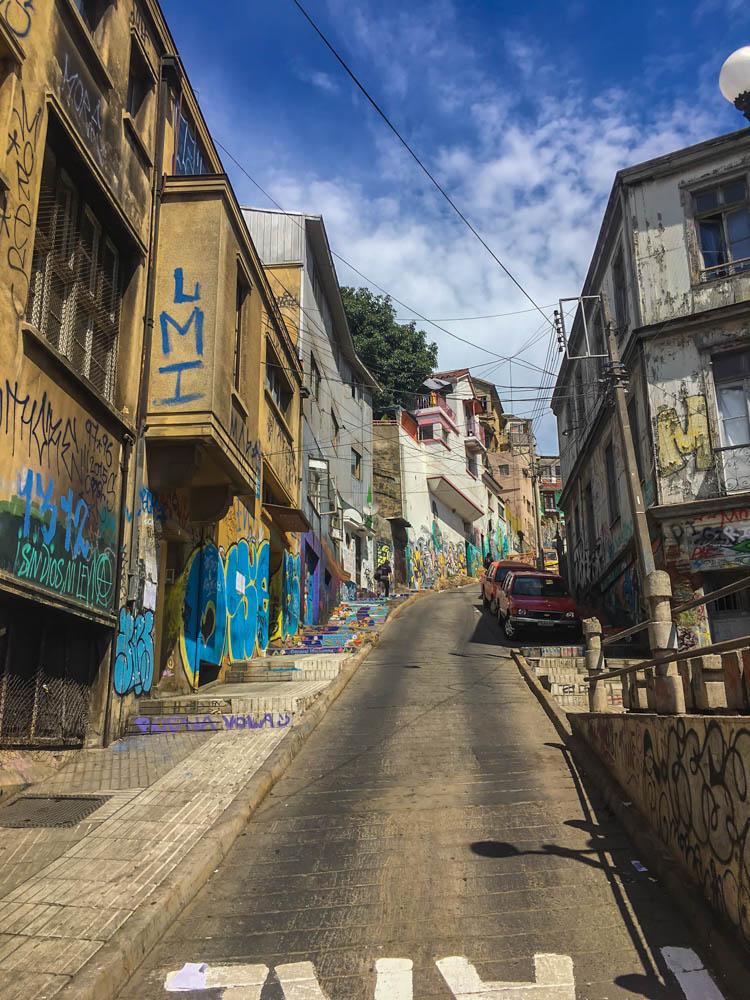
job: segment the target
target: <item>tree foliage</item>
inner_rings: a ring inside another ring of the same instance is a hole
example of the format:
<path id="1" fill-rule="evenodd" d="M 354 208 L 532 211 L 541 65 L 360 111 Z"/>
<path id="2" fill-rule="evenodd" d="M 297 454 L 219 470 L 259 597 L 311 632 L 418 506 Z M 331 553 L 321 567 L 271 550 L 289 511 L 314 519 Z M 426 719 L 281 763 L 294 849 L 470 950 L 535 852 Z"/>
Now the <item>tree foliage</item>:
<path id="1" fill-rule="evenodd" d="M 414 395 L 419 392 L 421 384 L 437 368 L 438 350 L 436 343 L 427 341 L 426 332 L 418 329 L 414 321 L 399 323 L 389 295 L 374 295 L 369 289 L 341 286 L 341 293 L 354 343 L 359 356 L 383 388 L 375 394 L 373 405 L 377 416 L 387 407 L 398 405 L 408 409 L 415 405 Z"/>

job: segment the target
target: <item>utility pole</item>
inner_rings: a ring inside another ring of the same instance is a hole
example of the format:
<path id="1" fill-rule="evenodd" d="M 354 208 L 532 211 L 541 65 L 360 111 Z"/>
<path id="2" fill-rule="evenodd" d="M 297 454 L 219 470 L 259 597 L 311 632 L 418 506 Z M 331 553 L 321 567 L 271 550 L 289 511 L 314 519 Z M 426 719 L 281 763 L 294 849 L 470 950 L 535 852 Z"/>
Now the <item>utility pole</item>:
<path id="1" fill-rule="evenodd" d="M 649 642 L 652 656 L 671 651 L 675 646 L 670 601 L 672 594 L 670 576 L 664 571 L 656 570 L 636 459 L 626 400 L 627 371 L 620 360 L 614 325 L 611 319 L 607 297 L 602 292 L 601 299 L 604 322 L 608 337 L 609 362 L 606 372 L 608 385 L 613 397 L 616 420 L 619 427 L 632 520 L 634 541 L 640 576 L 643 583 L 651 623 L 648 628 Z M 685 712 L 684 692 L 676 663 L 668 663 L 647 672 L 646 704 L 642 704 L 642 691 L 637 687 L 636 674 L 628 675 L 629 691 L 623 693 L 631 708 L 650 708 L 664 714 Z"/>

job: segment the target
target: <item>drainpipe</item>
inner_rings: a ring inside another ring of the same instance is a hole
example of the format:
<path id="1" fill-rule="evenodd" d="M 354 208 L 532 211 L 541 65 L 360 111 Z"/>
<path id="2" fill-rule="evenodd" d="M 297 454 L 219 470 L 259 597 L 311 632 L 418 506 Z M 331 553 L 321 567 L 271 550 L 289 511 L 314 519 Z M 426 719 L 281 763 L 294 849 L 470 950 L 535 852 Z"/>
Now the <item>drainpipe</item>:
<path id="1" fill-rule="evenodd" d="M 137 418 L 136 463 L 132 501 L 133 521 L 128 576 L 128 602 L 136 599 L 137 562 L 139 531 L 137 515 L 145 462 L 145 439 L 150 373 L 150 361 L 153 336 L 155 301 L 156 261 L 158 253 L 160 212 L 162 199 L 165 129 L 166 114 L 169 108 L 169 83 L 179 86 L 181 71 L 177 55 L 162 55 L 160 63 L 155 159 L 152 190 L 152 203 L 150 241 L 144 322 L 144 333 Z"/>
<path id="2" fill-rule="evenodd" d="M 114 593 L 118 601 L 121 587 L 123 571 L 123 561 L 119 557 L 123 548 L 126 518 L 125 513 L 127 498 L 127 484 L 131 450 L 135 439 L 127 433 L 124 437 L 124 452 L 121 464 L 120 513 L 116 551 L 116 571 L 114 585 Z M 109 662 L 107 673 L 106 703 L 102 739 L 102 744 L 105 748 L 111 741 L 111 716 L 112 696 L 117 644 L 115 639 L 111 643 Z"/>

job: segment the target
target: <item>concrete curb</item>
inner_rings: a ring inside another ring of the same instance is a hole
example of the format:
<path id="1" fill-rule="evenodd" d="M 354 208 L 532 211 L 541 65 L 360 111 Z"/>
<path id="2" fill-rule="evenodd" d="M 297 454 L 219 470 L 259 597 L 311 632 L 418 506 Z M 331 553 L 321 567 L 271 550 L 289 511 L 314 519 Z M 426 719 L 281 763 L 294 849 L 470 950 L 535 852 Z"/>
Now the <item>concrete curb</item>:
<path id="1" fill-rule="evenodd" d="M 142 905 L 56 996 L 61 1000 L 113 1000 L 153 948 L 223 860 L 255 811 L 298 753 L 302 746 L 375 646 L 368 644 L 344 662 L 338 676 L 306 712 L 283 740 L 166 880 L 152 895 L 149 905 Z M 377 633 L 378 639 L 405 608 L 434 591 L 424 591 L 413 595 L 394 609 Z"/>
<path id="2" fill-rule="evenodd" d="M 750 958 L 732 928 L 709 907 L 701 890 L 689 877 L 659 838 L 651 831 L 646 818 L 634 804 L 627 805 L 628 795 L 587 744 L 571 727 L 568 717 L 539 682 L 519 650 L 513 650 L 512 654 L 522 676 L 537 698 L 584 775 L 590 778 L 606 805 L 623 827 L 649 871 L 659 878 L 692 931 L 705 947 L 717 981 L 722 982 L 739 998 L 745 996 L 750 975 Z"/>

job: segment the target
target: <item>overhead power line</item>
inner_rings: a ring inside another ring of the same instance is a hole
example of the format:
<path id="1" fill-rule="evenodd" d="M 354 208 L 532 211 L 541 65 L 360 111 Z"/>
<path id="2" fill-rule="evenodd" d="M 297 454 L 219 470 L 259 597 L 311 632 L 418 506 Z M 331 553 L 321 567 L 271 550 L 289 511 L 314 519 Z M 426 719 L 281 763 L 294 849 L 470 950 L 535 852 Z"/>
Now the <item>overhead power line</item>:
<path id="1" fill-rule="evenodd" d="M 511 359 L 454 333 L 407 304 L 362 272 L 338 253 L 331 249 L 331 255 L 347 267 L 370 285 L 388 297 L 394 302 L 453 339 L 468 345 L 502 361 L 510 361 Z M 246 168 L 216 136 L 214 142 L 263 195 L 272 204 L 281 212 L 286 211 L 273 197 L 249 172 Z M 555 372 L 549 372 L 532 363 L 513 356 L 517 364 L 529 369 L 554 376 Z M 293 213 L 289 213 L 289 217 L 301 230 L 305 228 L 295 218 Z M 545 315 L 545 321 L 550 322 Z M 295 301 L 299 305 L 296 299 L 292 296 Z"/>
<path id="2" fill-rule="evenodd" d="M 552 321 L 546 315 L 541 308 L 495 253 L 433 175 L 367 90 L 298 0 L 292 0 L 297 7 L 357 87 L 432 183 L 467 227 L 509 278 L 538 312 L 552 325 Z"/>

